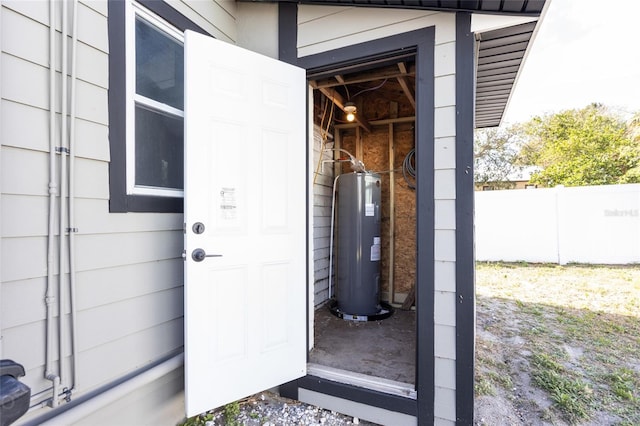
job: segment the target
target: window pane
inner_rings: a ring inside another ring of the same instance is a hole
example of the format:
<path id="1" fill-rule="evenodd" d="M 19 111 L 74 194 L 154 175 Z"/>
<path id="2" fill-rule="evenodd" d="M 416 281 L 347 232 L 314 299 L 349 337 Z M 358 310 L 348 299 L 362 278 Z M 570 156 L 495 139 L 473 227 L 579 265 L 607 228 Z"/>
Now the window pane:
<path id="1" fill-rule="evenodd" d="M 138 17 L 136 21 L 136 93 L 147 97 L 159 102 L 167 104 L 180 110 L 184 110 L 183 75 L 183 47 L 180 43 Z"/>
<path id="2" fill-rule="evenodd" d="M 182 118 L 151 110 L 136 104 L 135 117 L 135 185 L 183 189 L 183 153 L 184 135 Z"/>

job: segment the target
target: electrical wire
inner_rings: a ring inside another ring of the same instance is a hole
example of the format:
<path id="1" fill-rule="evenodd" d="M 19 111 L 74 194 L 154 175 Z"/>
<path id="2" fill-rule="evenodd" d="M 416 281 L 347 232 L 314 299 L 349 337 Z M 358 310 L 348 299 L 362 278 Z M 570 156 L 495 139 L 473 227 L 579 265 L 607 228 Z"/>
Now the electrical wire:
<path id="1" fill-rule="evenodd" d="M 415 180 L 416 175 L 415 162 L 415 149 L 411 149 L 405 157 L 403 161 L 402 170 L 404 179 L 407 184 L 409 188 L 415 190 L 416 185 L 409 180 L 409 176 Z"/>
<path id="2" fill-rule="evenodd" d="M 327 102 L 325 104 L 325 110 L 320 124 L 321 132 L 321 138 L 323 142 L 327 140 L 329 132 L 329 129 L 331 125 L 333 117 L 335 105 L 334 102 L 329 102 L 328 98 L 327 97 Z M 326 109 L 329 104 L 331 105 L 330 108 L 331 108 L 329 116 L 327 121 L 326 128 L 325 130 L 323 126 L 324 124 L 324 118 L 326 114 Z"/>
<path id="3" fill-rule="evenodd" d="M 387 81 L 387 79 L 385 79 L 380 85 L 370 88 L 364 89 L 354 95 L 352 98 L 354 98 L 361 94 L 369 91 L 376 90 L 382 87 Z"/>
<path id="4" fill-rule="evenodd" d="M 347 95 L 347 100 L 350 100 L 351 98 L 349 90 L 347 84 L 343 84 L 344 87 Z"/>
<path id="5" fill-rule="evenodd" d="M 395 172 L 400 172 L 401 170 L 401 168 L 396 168 L 398 169 L 382 170 L 372 170 L 368 171 L 368 173 L 375 174 L 389 174 Z"/>
<path id="6" fill-rule="evenodd" d="M 326 145 L 326 141 L 327 141 L 332 118 L 333 118 L 334 106 L 333 102 L 331 102 L 331 110 L 329 116 L 326 127 L 326 131 L 324 128 L 324 119 L 326 115 L 327 109 L 330 102 L 327 99 L 321 120 L 320 125 L 321 148 L 313 179 L 313 184 L 315 184 L 317 177 L 319 173 L 322 162 L 323 154 L 325 150 Z"/>
<path id="7" fill-rule="evenodd" d="M 345 153 L 349 156 L 352 170 L 355 172 L 367 172 L 365 167 L 364 162 L 358 159 L 353 155 L 351 153 L 344 149 L 338 148 L 328 148 L 323 151 L 337 151 Z"/>

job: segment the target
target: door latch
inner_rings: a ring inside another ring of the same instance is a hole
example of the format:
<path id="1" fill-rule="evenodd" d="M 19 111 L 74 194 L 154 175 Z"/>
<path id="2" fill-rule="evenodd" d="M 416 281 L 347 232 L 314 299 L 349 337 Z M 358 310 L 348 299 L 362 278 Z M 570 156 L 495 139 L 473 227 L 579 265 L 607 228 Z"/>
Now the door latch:
<path id="1" fill-rule="evenodd" d="M 200 248 L 196 248 L 195 251 L 194 249 L 191 256 L 194 261 L 199 262 L 203 261 L 206 257 L 222 257 L 222 255 L 220 254 L 215 254 L 207 255 L 205 251 L 206 250 L 204 250 Z"/>

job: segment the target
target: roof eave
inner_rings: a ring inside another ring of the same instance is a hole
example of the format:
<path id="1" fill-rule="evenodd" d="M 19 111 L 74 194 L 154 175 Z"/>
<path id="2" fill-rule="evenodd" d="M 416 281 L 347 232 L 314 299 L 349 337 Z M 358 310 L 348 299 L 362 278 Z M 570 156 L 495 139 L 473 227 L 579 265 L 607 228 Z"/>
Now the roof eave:
<path id="1" fill-rule="evenodd" d="M 544 8 L 545 0 L 514 0 L 510 1 L 490 0 L 237 0 L 252 2 L 274 2 L 321 5 L 326 6 L 349 6 L 358 7 L 430 10 L 444 12 L 462 12 L 519 16 L 527 16 L 538 17 Z"/>
<path id="2" fill-rule="evenodd" d="M 476 114 L 475 127 L 480 128 L 498 127 L 503 124 L 504 116 L 511 102 L 513 96 L 513 92 L 519 80 L 524 65 L 531 50 L 531 47 L 538 33 L 541 24 L 547 12 L 551 0 L 546 0 L 539 18 L 535 22 L 534 28 L 531 32 L 527 45 L 521 57 L 511 84 L 511 87 L 504 101 L 504 105 L 498 116 L 495 109 L 492 111 L 479 105 L 478 98 L 478 77 L 476 77 L 476 101 L 475 110 Z M 483 34 L 487 34 L 492 32 L 478 33 L 478 37 L 482 40 Z M 476 64 L 476 70 L 478 71 L 480 64 Z M 496 69 L 496 73 L 500 72 Z"/>

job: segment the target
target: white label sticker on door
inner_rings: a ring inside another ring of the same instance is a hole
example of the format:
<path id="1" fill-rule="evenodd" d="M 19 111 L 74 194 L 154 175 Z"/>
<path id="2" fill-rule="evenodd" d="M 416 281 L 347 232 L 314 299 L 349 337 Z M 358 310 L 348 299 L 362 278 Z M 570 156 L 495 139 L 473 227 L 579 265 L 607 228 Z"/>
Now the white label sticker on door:
<path id="1" fill-rule="evenodd" d="M 220 192 L 220 215 L 222 220 L 235 220 L 237 213 L 237 208 L 235 188 L 223 187 Z"/>
<path id="2" fill-rule="evenodd" d="M 366 203 L 365 206 L 365 216 L 374 216 L 375 212 L 375 204 L 371 203 Z"/>

